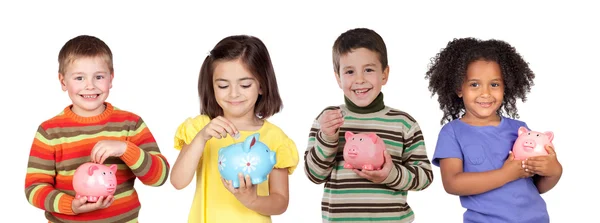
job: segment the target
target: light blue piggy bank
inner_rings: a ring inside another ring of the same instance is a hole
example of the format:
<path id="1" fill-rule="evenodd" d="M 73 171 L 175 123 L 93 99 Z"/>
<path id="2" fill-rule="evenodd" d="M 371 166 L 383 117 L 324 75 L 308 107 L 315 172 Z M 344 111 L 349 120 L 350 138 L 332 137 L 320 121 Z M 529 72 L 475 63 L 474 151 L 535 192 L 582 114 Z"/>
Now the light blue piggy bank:
<path id="1" fill-rule="evenodd" d="M 227 180 L 231 180 L 234 188 L 239 188 L 240 184 L 238 173 L 243 173 L 244 177 L 249 174 L 252 184 L 256 185 L 266 180 L 268 175 L 272 170 L 276 162 L 276 154 L 272 151 L 263 143 L 259 139 L 260 134 L 256 133 L 247 137 L 243 142 L 236 143 L 222 148 L 218 151 L 219 160 L 218 161 L 218 166 L 221 177 Z"/>

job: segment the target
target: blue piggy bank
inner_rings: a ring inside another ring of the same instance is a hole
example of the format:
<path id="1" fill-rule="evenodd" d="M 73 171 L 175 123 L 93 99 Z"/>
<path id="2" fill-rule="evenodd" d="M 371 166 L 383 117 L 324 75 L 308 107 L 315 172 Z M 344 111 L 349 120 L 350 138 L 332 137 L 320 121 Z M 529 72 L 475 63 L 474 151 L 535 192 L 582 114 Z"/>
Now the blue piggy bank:
<path id="1" fill-rule="evenodd" d="M 221 177 L 227 180 L 231 180 L 234 188 L 239 188 L 240 184 L 238 174 L 241 172 L 244 176 L 249 175 L 252 183 L 255 185 L 261 183 L 266 180 L 268 175 L 272 170 L 276 162 L 276 154 L 272 151 L 263 143 L 259 139 L 260 134 L 256 133 L 249 136 L 242 142 L 237 143 L 221 148 L 218 152 L 219 159 L 218 162 L 218 166 Z"/>

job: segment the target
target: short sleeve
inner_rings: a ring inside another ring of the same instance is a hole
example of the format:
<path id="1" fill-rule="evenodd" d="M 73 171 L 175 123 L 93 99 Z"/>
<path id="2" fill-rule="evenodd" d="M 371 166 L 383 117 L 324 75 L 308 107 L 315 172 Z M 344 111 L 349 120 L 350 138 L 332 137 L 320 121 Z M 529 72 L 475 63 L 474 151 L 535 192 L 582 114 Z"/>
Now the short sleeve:
<path id="1" fill-rule="evenodd" d="M 175 134 L 174 141 L 174 148 L 180 151 L 185 144 L 190 144 L 198 132 L 202 130 L 204 127 L 210 120 L 207 116 L 201 115 L 194 118 L 188 118 L 182 123 L 178 127 Z"/>
<path id="2" fill-rule="evenodd" d="M 283 137 L 281 144 L 273 151 L 276 152 L 276 159 L 277 161 L 274 168 L 288 168 L 288 174 L 291 175 L 297 167 L 299 161 L 299 157 L 296 145 L 293 140 L 287 137 Z"/>
<path id="3" fill-rule="evenodd" d="M 454 130 L 450 124 L 446 124 L 440 131 L 436 145 L 435 151 L 432 160 L 432 164 L 438 167 L 440 166 L 440 159 L 449 158 L 457 158 L 463 160 L 463 154 L 455 134 Z"/>

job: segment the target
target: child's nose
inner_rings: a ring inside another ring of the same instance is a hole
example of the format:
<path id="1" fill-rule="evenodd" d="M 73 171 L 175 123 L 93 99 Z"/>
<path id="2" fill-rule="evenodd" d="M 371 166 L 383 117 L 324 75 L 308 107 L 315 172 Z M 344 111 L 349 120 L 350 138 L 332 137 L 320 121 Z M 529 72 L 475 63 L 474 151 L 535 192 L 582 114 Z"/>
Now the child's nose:
<path id="1" fill-rule="evenodd" d="M 233 87 L 229 88 L 231 89 L 230 93 L 232 97 L 237 97 L 239 94 L 239 90 L 235 87 Z"/>
<path id="2" fill-rule="evenodd" d="M 85 84 L 86 89 L 93 89 L 95 88 L 94 83 L 92 79 L 87 79 L 85 83 L 86 85 Z"/>
<path id="3" fill-rule="evenodd" d="M 355 78 L 354 82 L 360 84 L 364 83 L 365 82 L 364 78 L 364 74 L 360 72 L 357 72 L 356 76 L 355 74 Z"/>

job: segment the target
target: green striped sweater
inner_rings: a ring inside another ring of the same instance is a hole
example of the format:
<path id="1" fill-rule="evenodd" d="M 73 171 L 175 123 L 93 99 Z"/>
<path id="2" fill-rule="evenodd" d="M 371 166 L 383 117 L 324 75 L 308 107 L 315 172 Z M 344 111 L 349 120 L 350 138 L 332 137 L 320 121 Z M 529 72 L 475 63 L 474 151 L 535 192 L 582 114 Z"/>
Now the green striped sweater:
<path id="1" fill-rule="evenodd" d="M 305 153 L 305 174 L 315 184 L 325 183 L 322 201 L 322 222 L 411 222 L 415 219 L 413 211 L 407 202 L 407 192 L 423 190 L 429 186 L 433 179 L 431 164 L 428 158 L 422 132 L 416 120 L 406 113 L 386 106 L 382 111 L 366 114 L 360 114 L 349 111 L 345 105 L 326 107 L 317 117 L 310 131 L 307 149 Z M 380 184 L 374 183 L 355 174 L 352 170 L 344 168 L 343 148 L 345 144 L 344 135 L 347 130 L 355 133 L 364 132 L 374 132 L 382 138 L 395 164 L 387 178 Z M 345 121 L 340 130 L 338 141 L 334 142 L 329 142 L 323 139 L 319 133 L 318 118 L 325 110 L 340 109 L 346 112 Z"/>

